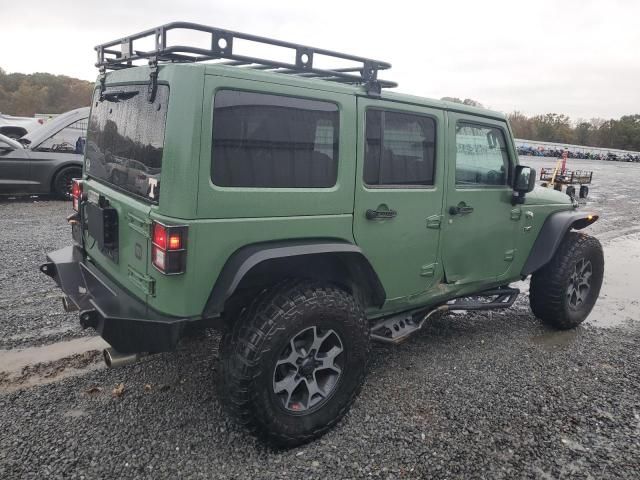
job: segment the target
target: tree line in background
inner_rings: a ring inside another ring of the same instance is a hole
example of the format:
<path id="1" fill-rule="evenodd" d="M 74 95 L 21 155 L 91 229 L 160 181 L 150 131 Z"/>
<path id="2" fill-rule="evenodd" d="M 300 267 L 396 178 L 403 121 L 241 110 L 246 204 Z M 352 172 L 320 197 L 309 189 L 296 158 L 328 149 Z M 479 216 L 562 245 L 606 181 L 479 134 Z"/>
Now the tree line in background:
<path id="1" fill-rule="evenodd" d="M 529 117 L 517 111 L 507 115 L 515 137 L 521 139 L 557 143 L 562 143 L 625 150 L 640 151 L 640 114 L 622 116 L 621 118 L 608 120 L 597 118 L 586 120 L 580 119 L 574 123 L 567 115 L 551 113 Z M 473 106 L 482 107 L 480 103 L 471 99 L 460 99 L 456 97 L 442 97 L 442 100 Z"/>
<path id="2" fill-rule="evenodd" d="M 61 75 L 54 75 L 46 73 L 38 73 L 30 74 L 14 73 L 8 74 L 0 67 L 0 113 L 21 116 L 32 116 L 36 113 L 50 114 L 61 113 L 77 108 L 90 105 L 93 88 L 93 83 Z"/>
<path id="3" fill-rule="evenodd" d="M 640 151 L 640 114 L 622 116 L 621 118 L 608 120 L 596 118 L 589 120 L 579 120 L 573 123 L 568 116 L 552 113 L 530 117 L 518 112 L 512 112 L 508 117 L 516 138 L 562 143 L 635 151 Z"/>
<path id="4" fill-rule="evenodd" d="M 508 115 L 516 138 L 541 141 L 627 150 L 640 151 L 640 114 L 627 115 L 620 118 L 607 120 L 598 118 L 573 122 L 567 115 L 551 113 L 529 117 L 516 111 Z M 36 113 L 62 113 L 69 110 L 89 105 L 94 83 L 61 75 L 42 73 L 27 74 L 17 73 L 8 74 L 0 67 L 0 113 L 22 116 L 32 116 Z M 482 107 L 480 103 L 472 99 L 462 99 L 455 97 L 444 97 L 441 99 L 467 105 Z"/>

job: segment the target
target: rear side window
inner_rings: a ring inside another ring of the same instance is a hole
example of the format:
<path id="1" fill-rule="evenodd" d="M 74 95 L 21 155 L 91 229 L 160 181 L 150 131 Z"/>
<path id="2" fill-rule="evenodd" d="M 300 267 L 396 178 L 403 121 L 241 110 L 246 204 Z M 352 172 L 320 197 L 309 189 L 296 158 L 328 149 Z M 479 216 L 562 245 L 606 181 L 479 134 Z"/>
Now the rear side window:
<path id="1" fill-rule="evenodd" d="M 386 111 L 374 109 L 368 109 L 366 115 L 366 138 L 364 168 L 364 180 L 367 185 L 374 186 L 389 185 L 426 186 L 433 185 L 434 177 L 435 153 L 435 122 L 432 118 L 419 115 Z"/>
<path id="2" fill-rule="evenodd" d="M 456 184 L 461 186 L 472 185 L 502 186 L 507 184 L 509 169 L 509 158 L 504 133 L 500 128 L 461 122 L 456 125 Z"/>
<path id="3" fill-rule="evenodd" d="M 215 185 L 226 187 L 301 188 L 320 188 L 335 186 L 337 177 L 339 129 L 339 113 L 337 105 L 329 102 L 251 92 L 221 90 L 215 95 L 213 121 L 211 178 Z"/>

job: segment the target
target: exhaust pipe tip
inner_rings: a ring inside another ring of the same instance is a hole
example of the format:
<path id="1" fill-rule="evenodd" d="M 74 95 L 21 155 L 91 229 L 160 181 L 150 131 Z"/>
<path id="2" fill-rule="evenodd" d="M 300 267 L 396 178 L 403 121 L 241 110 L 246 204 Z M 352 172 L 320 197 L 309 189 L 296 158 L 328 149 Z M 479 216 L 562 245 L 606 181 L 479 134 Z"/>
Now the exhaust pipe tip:
<path id="1" fill-rule="evenodd" d="M 128 354 L 121 353 L 110 347 L 103 350 L 103 356 L 105 364 L 109 368 L 115 368 L 135 363 L 144 355 L 138 353 Z"/>

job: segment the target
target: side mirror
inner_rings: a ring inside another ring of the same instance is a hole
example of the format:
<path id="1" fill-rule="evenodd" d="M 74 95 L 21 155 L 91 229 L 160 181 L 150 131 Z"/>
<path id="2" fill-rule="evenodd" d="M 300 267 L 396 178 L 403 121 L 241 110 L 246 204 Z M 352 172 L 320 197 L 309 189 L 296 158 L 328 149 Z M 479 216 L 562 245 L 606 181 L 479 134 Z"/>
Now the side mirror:
<path id="1" fill-rule="evenodd" d="M 513 189 L 514 190 L 513 199 L 513 204 L 524 203 L 526 193 L 530 192 L 535 188 L 536 176 L 536 170 L 527 166 L 517 165 L 515 171 Z"/>

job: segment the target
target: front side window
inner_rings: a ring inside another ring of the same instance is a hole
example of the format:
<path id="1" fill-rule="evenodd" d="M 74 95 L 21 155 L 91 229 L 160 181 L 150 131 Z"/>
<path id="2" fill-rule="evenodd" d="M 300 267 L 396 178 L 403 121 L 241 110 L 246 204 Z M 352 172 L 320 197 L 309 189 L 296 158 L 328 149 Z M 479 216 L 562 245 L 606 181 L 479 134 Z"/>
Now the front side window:
<path id="1" fill-rule="evenodd" d="M 339 113 L 337 105 L 329 102 L 243 91 L 221 90 L 215 95 L 213 120 L 211 178 L 215 185 L 225 187 L 304 188 L 323 188 L 335 186 L 337 179 L 339 128 Z"/>
<path id="2" fill-rule="evenodd" d="M 366 115 L 366 137 L 364 167 L 364 182 L 370 186 L 381 186 L 385 185 L 394 186 L 426 186 L 433 185 L 435 160 L 435 122 L 432 118 L 415 114 L 401 113 L 372 109 L 368 109 Z"/>
<path id="3" fill-rule="evenodd" d="M 500 128 L 461 122 L 456 125 L 456 184 L 460 186 L 472 186 L 477 185 L 498 186 L 507 185 L 509 173 L 509 158 L 504 133 Z"/>
<path id="4" fill-rule="evenodd" d="M 55 152 L 62 153 L 83 154 L 86 139 L 87 125 L 88 119 L 81 119 L 70 124 L 59 131 L 41 143 L 35 150 L 42 152 Z"/>

